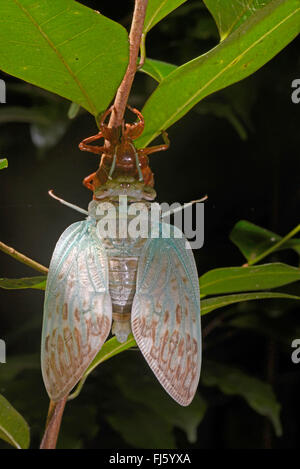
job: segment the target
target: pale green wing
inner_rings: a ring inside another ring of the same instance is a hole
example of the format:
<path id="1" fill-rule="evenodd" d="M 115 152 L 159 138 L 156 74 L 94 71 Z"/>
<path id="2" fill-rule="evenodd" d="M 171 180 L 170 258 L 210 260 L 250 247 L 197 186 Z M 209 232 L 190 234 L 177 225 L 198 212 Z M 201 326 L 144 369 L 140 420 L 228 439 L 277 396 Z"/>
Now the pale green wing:
<path id="1" fill-rule="evenodd" d="M 67 228 L 60 238 L 55 248 L 50 265 L 45 295 L 41 358 L 43 377 L 48 394 L 53 401 L 58 401 L 67 395 L 80 379 L 83 373 L 102 346 L 110 332 L 112 319 L 112 306 L 108 288 L 108 262 L 104 246 L 96 234 L 95 227 L 90 221 L 86 220 L 74 224 Z"/>
<path id="2" fill-rule="evenodd" d="M 171 227 L 171 237 L 164 237 L 170 226 L 162 222 L 159 229 L 159 238 L 147 240 L 138 264 L 137 287 L 133 305 L 131 322 L 133 334 L 139 347 L 152 370 L 166 391 L 180 404 L 184 406 L 190 404 L 196 392 L 200 376 L 201 360 L 200 294 L 197 271 L 193 255 L 188 243 L 181 232 L 176 227 Z"/>

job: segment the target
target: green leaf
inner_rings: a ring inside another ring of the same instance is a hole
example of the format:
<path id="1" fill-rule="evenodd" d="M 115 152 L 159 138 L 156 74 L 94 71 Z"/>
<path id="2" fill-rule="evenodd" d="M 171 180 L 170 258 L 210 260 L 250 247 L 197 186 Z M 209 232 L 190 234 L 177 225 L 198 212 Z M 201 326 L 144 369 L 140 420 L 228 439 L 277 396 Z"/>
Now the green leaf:
<path id="1" fill-rule="evenodd" d="M 235 292 L 255 291 L 269 289 L 278 287 L 300 280 L 300 269 L 281 263 L 271 263 L 262 265 L 247 267 L 237 267 L 219 268 L 211 270 L 200 277 L 200 291 L 202 296 Z"/>
<path id="2" fill-rule="evenodd" d="M 128 36 L 126 31 L 123 27 L 98 13 L 72 0 L 11 0 L 0 3 L 0 69 L 7 73 L 64 97 L 80 105 L 96 116 L 107 107 L 113 97 L 126 69 L 128 61 Z"/>
<path id="3" fill-rule="evenodd" d="M 296 37 L 300 30 L 300 7 L 299 0 L 274 0 L 268 6 L 259 10 L 253 15 L 237 30 L 221 43 L 205 54 L 179 67 L 164 79 L 149 98 L 142 112 L 145 118 L 146 125 L 143 134 L 136 142 L 138 148 L 146 147 L 152 140 L 186 114 L 194 105 L 207 96 L 221 89 L 239 81 L 255 72 L 272 58 L 292 40 Z"/>
<path id="4" fill-rule="evenodd" d="M 7 442 L 13 446 L 18 449 L 27 449 L 29 445 L 30 438 L 29 427 L 24 419 L 12 406 L 1 394 L 0 396 L 0 438 Z"/>
<path id="5" fill-rule="evenodd" d="M 83 375 L 74 392 L 69 396 L 69 400 L 75 399 L 79 395 L 86 380 L 90 373 L 98 366 L 105 361 L 122 352 L 136 345 L 135 339 L 131 333 L 126 342 L 120 343 L 117 341 L 116 336 L 105 342 L 105 343 L 99 352 L 89 366 Z"/>
<path id="6" fill-rule="evenodd" d="M 190 443 L 195 443 L 197 439 L 197 429 L 205 414 L 207 406 L 203 398 L 197 394 L 191 404 L 187 407 L 182 407 L 172 400 L 168 394 L 164 391 L 159 383 L 151 376 L 140 376 L 135 372 L 120 375 L 115 377 L 117 385 L 127 399 L 150 409 L 152 414 L 157 414 L 169 424 L 179 428 L 185 432 Z"/>
<path id="7" fill-rule="evenodd" d="M 5 159 L 0 159 L 0 170 L 3 169 L 7 168 L 8 166 L 8 161 L 5 157 Z"/>
<path id="8" fill-rule="evenodd" d="M 211 361 L 205 361 L 204 365 L 202 369 L 201 382 L 207 386 L 218 386 L 224 394 L 233 395 L 240 395 L 245 399 L 250 407 L 258 413 L 270 419 L 274 427 L 277 436 L 282 436 L 282 429 L 280 421 L 280 406 L 270 385 L 258 379 L 248 375 L 242 371 L 238 369 Z"/>
<path id="9" fill-rule="evenodd" d="M 237 1 L 219 0 L 204 0 L 204 2 L 211 13 L 217 25 L 220 35 L 220 39 L 223 40 L 246 21 L 251 16 L 256 13 L 256 11 L 264 7 L 273 0 L 241 0 Z"/>
<path id="10" fill-rule="evenodd" d="M 253 260 L 282 240 L 282 237 L 275 233 L 245 220 L 240 220 L 234 227 L 230 235 L 230 240 L 237 246 L 248 262 Z M 275 250 L 294 249 L 300 256 L 300 239 L 289 239 L 281 245 Z"/>
<path id="11" fill-rule="evenodd" d="M 0 288 L 7 289 L 26 289 L 30 288 L 35 289 L 45 290 L 47 276 L 37 276 L 33 277 L 27 278 L 12 279 L 4 278 L 0 278 Z"/>
<path id="12" fill-rule="evenodd" d="M 145 73 L 147 74 L 157 81 L 160 82 L 169 74 L 177 68 L 177 66 L 169 63 L 157 60 L 147 58 L 143 66 L 140 70 L 140 71 Z"/>
<path id="13" fill-rule="evenodd" d="M 300 297 L 292 295 L 282 293 L 270 292 L 262 292 L 258 293 L 245 293 L 232 295 L 228 295 L 210 298 L 201 300 L 201 314 L 202 316 L 210 312 L 223 307 L 236 303 L 243 302 L 251 300 L 268 299 L 277 298 L 300 300 Z"/>
<path id="14" fill-rule="evenodd" d="M 143 32 L 146 33 L 154 26 L 166 16 L 182 4 L 188 0 L 149 0 L 148 3 L 144 25 Z"/>

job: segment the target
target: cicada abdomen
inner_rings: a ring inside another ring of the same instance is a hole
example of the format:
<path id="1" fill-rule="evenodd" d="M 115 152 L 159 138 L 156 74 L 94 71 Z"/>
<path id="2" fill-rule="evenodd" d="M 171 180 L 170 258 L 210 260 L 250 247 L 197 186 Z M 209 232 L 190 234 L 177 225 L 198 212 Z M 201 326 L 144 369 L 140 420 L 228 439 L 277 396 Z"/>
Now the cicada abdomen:
<path id="1" fill-rule="evenodd" d="M 85 184 L 93 189 L 94 199 L 90 204 L 87 220 L 72 225 L 63 233 L 56 246 L 50 265 L 45 297 L 42 345 L 42 367 L 45 384 L 52 401 L 58 401 L 67 395 L 80 379 L 83 373 L 100 349 L 111 331 L 119 342 L 124 342 L 132 331 L 138 346 L 156 377 L 168 393 L 181 405 L 187 406 L 194 397 L 199 380 L 201 363 L 200 295 L 197 271 L 192 251 L 181 231 L 161 221 L 152 223 L 147 215 L 148 228 L 143 236 L 120 235 L 118 230 L 123 223 L 123 213 L 119 204 L 120 198 L 126 196 L 129 205 L 137 202 L 144 205 L 147 214 L 154 202 L 153 176 L 145 158 L 147 154 L 167 148 L 167 144 L 137 151 L 131 141 L 140 134 L 143 127 L 142 115 L 137 111 L 139 122 L 132 125 L 126 124 L 116 141 L 114 133 L 102 121 L 98 136 L 87 139 L 81 145 L 82 149 L 103 153 L 99 171 L 85 179 Z M 102 203 L 110 203 L 116 210 L 111 219 L 119 234 L 102 231 L 99 226 L 105 217 L 98 209 Z M 101 137 L 110 138 L 112 144 L 109 150 L 104 147 L 92 147 L 86 144 Z"/>

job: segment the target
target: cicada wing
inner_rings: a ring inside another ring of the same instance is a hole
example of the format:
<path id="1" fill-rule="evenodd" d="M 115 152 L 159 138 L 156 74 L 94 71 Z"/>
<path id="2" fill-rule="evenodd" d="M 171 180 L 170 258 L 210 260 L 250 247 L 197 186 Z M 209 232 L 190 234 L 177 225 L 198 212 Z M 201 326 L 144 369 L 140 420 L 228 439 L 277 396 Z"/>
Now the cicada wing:
<path id="1" fill-rule="evenodd" d="M 96 235 L 95 228 L 88 220 L 72 224 L 61 236 L 55 248 L 50 265 L 45 295 L 41 358 L 43 377 L 48 394 L 53 401 L 58 401 L 68 394 L 78 381 L 105 341 L 111 329 L 112 315 L 112 307 L 108 284 L 108 263 L 105 249 L 100 239 Z"/>
<path id="2" fill-rule="evenodd" d="M 136 341 L 146 360 L 159 381 L 175 401 L 184 406 L 189 405 L 195 394 L 199 381 L 201 365 L 201 339 L 199 282 L 194 258 L 191 249 L 186 249 L 188 243 L 178 228 L 172 227 L 173 233 L 170 238 L 164 238 L 162 234 L 170 225 L 163 223 L 160 229 L 160 234 L 158 238 L 148 240 L 139 259 L 137 279 L 137 287 L 132 310 L 132 330 Z M 175 238 L 181 234 L 182 238 Z"/>

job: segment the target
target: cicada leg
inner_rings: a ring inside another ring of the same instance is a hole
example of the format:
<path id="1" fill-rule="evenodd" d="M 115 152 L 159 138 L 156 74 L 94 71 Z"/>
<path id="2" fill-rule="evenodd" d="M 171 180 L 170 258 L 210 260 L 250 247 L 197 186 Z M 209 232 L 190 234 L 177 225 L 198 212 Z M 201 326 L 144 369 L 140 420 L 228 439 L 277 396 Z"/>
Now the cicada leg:
<path id="1" fill-rule="evenodd" d="M 103 114 L 99 123 L 99 124 L 100 130 L 103 124 L 104 126 L 104 123 L 108 115 L 112 112 L 113 108 L 113 106 L 112 106 L 106 110 Z"/>
<path id="2" fill-rule="evenodd" d="M 149 154 L 161 151 L 164 151 L 168 149 L 170 145 L 170 140 L 169 140 L 167 132 L 163 131 L 162 132 L 162 137 L 164 141 L 164 144 L 154 146 L 138 150 L 144 155 L 149 155 Z"/>
<path id="3" fill-rule="evenodd" d="M 144 129 L 144 120 L 143 116 L 140 111 L 135 108 L 130 107 L 132 106 L 127 105 L 127 108 L 132 112 L 137 115 L 139 121 L 133 124 L 126 124 L 126 133 L 128 137 L 134 140 L 135 139 L 139 137 L 142 133 Z"/>
<path id="4" fill-rule="evenodd" d="M 102 138 L 104 138 L 103 133 L 101 132 L 98 133 L 98 134 L 87 138 L 82 141 L 79 145 L 79 149 L 83 151 L 88 151 L 96 154 L 100 154 L 104 152 L 105 150 L 104 146 L 98 146 L 86 145 L 89 143 L 93 142 Z"/>
<path id="5" fill-rule="evenodd" d="M 96 172 L 93 173 L 89 175 L 90 176 L 85 177 L 83 181 L 83 185 L 89 189 L 89 190 L 94 191 L 94 186 L 93 181 L 96 175 Z"/>

